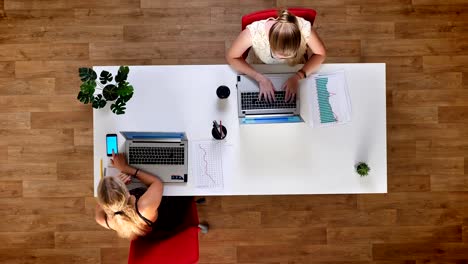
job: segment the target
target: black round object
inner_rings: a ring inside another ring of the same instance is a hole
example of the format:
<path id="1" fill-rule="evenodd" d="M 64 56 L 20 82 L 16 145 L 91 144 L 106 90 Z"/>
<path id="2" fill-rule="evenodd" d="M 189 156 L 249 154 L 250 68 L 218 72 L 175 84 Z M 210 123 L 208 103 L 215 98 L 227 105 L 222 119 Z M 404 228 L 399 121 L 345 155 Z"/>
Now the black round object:
<path id="1" fill-rule="evenodd" d="M 218 87 L 216 91 L 217 96 L 221 99 L 225 99 L 229 97 L 230 93 L 230 89 L 226 86 L 222 85 Z"/>
<path id="2" fill-rule="evenodd" d="M 212 134 L 213 138 L 218 139 L 216 140 L 221 140 L 225 138 L 227 134 L 227 130 L 225 126 L 221 126 L 223 133 L 223 137 L 220 137 L 220 135 L 219 130 L 217 130 L 214 128 L 212 128 Z"/>

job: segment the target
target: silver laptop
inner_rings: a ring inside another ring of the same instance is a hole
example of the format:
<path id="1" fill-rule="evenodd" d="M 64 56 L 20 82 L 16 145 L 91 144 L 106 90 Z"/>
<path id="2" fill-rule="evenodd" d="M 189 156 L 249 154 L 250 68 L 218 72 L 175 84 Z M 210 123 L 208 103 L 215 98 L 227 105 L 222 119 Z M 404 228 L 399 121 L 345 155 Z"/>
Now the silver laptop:
<path id="1" fill-rule="evenodd" d="M 284 84 L 294 73 L 282 73 L 280 74 L 266 74 L 266 77 L 270 79 L 274 87 L 276 101 L 268 103 L 265 99 L 258 100 L 259 92 L 259 87 L 256 81 L 245 75 L 238 75 L 237 80 L 238 102 L 238 114 L 241 124 L 270 123 L 277 123 L 304 122 L 300 116 L 299 99 L 299 94 L 296 95 L 295 101 L 291 102 L 285 102 L 285 92 L 282 88 Z"/>
<path id="2" fill-rule="evenodd" d="M 125 151 L 128 162 L 131 166 L 140 169 L 158 176 L 164 183 L 182 183 L 187 182 L 188 172 L 188 141 L 185 133 L 171 132 L 120 132 L 126 140 L 125 145 Z"/>

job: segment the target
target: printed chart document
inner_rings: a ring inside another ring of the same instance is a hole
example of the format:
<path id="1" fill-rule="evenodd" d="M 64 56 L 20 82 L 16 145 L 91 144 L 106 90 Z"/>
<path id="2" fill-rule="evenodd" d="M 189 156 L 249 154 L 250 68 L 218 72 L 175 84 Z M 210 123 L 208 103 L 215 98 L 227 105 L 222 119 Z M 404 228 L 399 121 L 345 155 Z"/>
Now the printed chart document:
<path id="1" fill-rule="evenodd" d="M 223 172 L 223 164 L 222 159 L 223 153 L 222 149 L 224 144 L 222 141 L 206 140 L 202 141 L 192 141 L 191 148 L 192 158 L 190 159 L 192 163 L 192 174 L 194 175 L 197 188 L 210 189 L 214 191 L 220 191 L 224 189 Z"/>
<path id="2" fill-rule="evenodd" d="M 337 71 L 330 73 L 322 73 L 314 75 L 305 83 L 305 87 L 301 91 L 301 97 L 306 96 L 306 100 L 301 101 L 311 102 L 304 105 L 307 118 L 305 119 L 310 126 L 315 127 L 321 127 L 347 123 L 351 121 L 351 115 L 352 111 L 350 97 L 346 81 L 345 71 Z"/>

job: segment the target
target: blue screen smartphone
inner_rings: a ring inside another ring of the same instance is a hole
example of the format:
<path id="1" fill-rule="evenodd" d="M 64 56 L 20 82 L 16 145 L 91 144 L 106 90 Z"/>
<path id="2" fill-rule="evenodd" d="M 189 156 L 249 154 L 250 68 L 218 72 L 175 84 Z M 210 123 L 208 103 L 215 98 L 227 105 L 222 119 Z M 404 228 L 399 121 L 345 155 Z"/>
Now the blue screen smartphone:
<path id="1" fill-rule="evenodd" d="M 107 156 L 112 156 L 112 152 L 113 150 L 116 155 L 118 152 L 117 135 L 115 134 L 107 134 L 106 137 L 106 142 Z"/>

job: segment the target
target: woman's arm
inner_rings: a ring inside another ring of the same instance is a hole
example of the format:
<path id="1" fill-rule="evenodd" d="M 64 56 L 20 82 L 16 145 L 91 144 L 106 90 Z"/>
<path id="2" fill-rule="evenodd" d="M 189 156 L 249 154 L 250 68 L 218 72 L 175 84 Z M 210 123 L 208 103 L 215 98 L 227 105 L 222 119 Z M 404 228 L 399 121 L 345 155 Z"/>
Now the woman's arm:
<path id="1" fill-rule="evenodd" d="M 95 219 L 97 223 L 107 229 L 109 229 L 109 228 L 106 223 L 106 214 L 102 208 L 99 204 L 97 204 L 95 210 Z"/>
<path id="2" fill-rule="evenodd" d="M 155 183 L 161 185 L 162 185 L 162 181 L 156 176 L 140 170 L 139 169 L 137 175 L 134 174 L 137 172 L 137 169 L 129 165 L 128 164 L 126 160 L 125 156 L 123 153 L 115 154 L 113 152 L 111 161 L 114 166 L 115 167 L 121 171 L 121 172 L 131 176 L 135 176 L 143 183 L 148 186 L 150 186 Z"/>
<path id="3" fill-rule="evenodd" d="M 326 57 L 326 52 L 325 47 L 322 41 L 318 35 L 315 30 L 311 30 L 311 35 L 307 42 L 308 47 L 310 48 L 313 54 L 304 65 L 302 69 L 306 74 L 308 76 L 317 70 L 318 70 L 319 66 L 322 64 Z"/>
<path id="4" fill-rule="evenodd" d="M 161 181 L 161 184 L 153 184 L 149 186 L 146 192 L 142 195 L 138 201 L 138 208 L 141 214 L 149 220 L 154 222 L 157 218 L 157 210 L 161 202 L 162 197 L 163 193 L 163 185 Z M 138 174 L 143 174 L 146 172 L 138 172 Z"/>
<path id="5" fill-rule="evenodd" d="M 259 99 L 263 96 L 269 101 L 273 101 L 275 99 L 273 86 L 270 80 L 260 73 L 255 70 L 252 66 L 247 63 L 243 57 L 245 51 L 252 46 L 251 38 L 249 29 L 243 30 L 232 44 L 231 48 L 227 51 L 226 58 L 227 62 L 237 71 L 241 73 L 245 74 L 255 80 L 259 83 L 260 90 Z"/>

